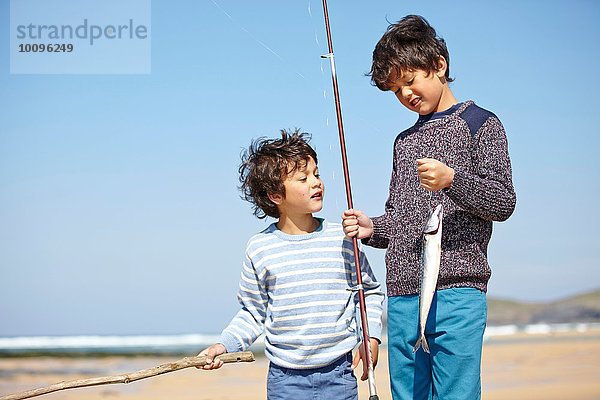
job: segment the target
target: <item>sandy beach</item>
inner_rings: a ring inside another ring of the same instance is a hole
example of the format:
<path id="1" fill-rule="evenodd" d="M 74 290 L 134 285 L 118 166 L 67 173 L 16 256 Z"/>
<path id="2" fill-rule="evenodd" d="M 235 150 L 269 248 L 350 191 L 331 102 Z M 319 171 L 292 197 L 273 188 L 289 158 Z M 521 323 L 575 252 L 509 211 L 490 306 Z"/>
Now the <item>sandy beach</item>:
<path id="1" fill-rule="evenodd" d="M 600 331 L 583 333 L 568 333 L 549 335 L 524 335 L 493 338 L 485 344 L 482 370 L 483 390 L 483 399 L 490 400 L 508 399 L 513 400 L 600 399 Z M 210 372 L 188 369 L 128 384 L 116 384 L 62 391 L 38 397 L 39 399 L 92 400 L 101 399 L 144 400 L 173 399 L 188 400 L 258 400 L 266 398 L 265 379 L 268 361 L 260 356 L 256 362 L 245 364 L 226 365 L 221 370 Z M 38 357 L 34 358 L 0 358 L 0 395 L 23 391 L 63 381 L 131 372 L 151 367 L 178 359 L 171 357 L 127 357 L 71 358 Z M 387 356 L 384 348 L 376 371 L 379 399 L 391 399 L 387 369 Z M 362 398 L 368 398 L 368 389 L 365 383 L 359 385 Z"/>

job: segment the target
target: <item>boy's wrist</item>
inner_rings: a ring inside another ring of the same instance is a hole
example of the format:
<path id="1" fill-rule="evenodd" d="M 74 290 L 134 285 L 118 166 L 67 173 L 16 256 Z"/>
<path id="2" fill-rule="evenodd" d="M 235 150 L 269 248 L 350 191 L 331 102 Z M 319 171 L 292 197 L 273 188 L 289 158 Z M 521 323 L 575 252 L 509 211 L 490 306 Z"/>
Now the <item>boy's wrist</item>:
<path id="1" fill-rule="evenodd" d="M 222 354 L 227 353 L 228 353 L 226 346 L 222 343 L 218 342 L 219 343 L 216 343 L 212 346 L 215 346 L 215 349 L 222 353 Z"/>
<path id="2" fill-rule="evenodd" d="M 463 196 L 465 195 L 465 191 L 468 190 L 469 183 L 465 178 L 464 173 L 459 170 L 453 170 L 452 179 L 450 183 L 447 187 L 442 190 L 446 191 L 450 195 L 454 195 Z"/>
<path id="3" fill-rule="evenodd" d="M 454 181 L 455 171 L 453 168 L 449 167 L 447 167 L 448 169 L 448 174 L 447 181 L 448 181 L 444 188 L 445 189 L 449 189 L 452 185 Z"/>

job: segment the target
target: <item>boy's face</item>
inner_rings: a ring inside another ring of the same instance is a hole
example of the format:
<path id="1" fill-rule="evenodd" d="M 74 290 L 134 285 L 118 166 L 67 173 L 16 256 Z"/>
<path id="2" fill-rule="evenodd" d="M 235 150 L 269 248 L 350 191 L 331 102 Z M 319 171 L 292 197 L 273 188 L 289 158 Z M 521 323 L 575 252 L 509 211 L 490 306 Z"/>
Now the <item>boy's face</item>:
<path id="1" fill-rule="evenodd" d="M 283 182 L 285 190 L 285 195 L 272 195 L 271 199 L 276 203 L 281 215 L 293 215 L 310 214 L 321 211 L 323 205 L 324 189 L 324 185 L 320 177 L 317 165 L 311 156 L 306 165 L 299 165 L 295 171 L 285 177 Z"/>
<path id="2" fill-rule="evenodd" d="M 454 98 L 448 95 L 450 91 L 444 77 L 446 69 L 445 66 L 445 60 L 441 58 L 444 62 L 439 70 L 430 72 L 421 69 L 402 71 L 402 73 L 391 77 L 389 89 L 394 92 L 399 101 L 408 109 L 422 115 L 426 115 L 434 112 L 443 111 L 451 107 L 455 102 L 447 97 Z"/>

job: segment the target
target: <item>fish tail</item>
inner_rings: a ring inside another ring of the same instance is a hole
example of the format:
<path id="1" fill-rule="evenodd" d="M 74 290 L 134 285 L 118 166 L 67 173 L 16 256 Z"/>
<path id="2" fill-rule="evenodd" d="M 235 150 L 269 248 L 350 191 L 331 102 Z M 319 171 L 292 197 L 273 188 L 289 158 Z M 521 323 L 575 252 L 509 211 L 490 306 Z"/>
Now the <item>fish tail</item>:
<path id="1" fill-rule="evenodd" d="M 430 353 L 430 350 L 425 336 L 424 334 L 419 337 L 413 348 L 413 352 L 415 352 L 421 347 L 425 353 Z"/>

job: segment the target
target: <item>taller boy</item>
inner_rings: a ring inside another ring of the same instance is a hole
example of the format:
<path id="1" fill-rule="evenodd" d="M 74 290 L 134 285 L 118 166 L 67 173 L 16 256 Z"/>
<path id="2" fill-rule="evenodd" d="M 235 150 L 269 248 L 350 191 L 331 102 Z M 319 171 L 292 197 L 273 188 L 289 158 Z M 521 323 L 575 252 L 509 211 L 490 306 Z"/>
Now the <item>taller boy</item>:
<path id="1" fill-rule="evenodd" d="M 492 221 L 504 221 L 512 214 L 516 202 L 506 136 L 503 126 L 495 115 L 475 105 L 473 101 L 458 102 L 449 87 L 449 55 L 445 43 L 423 17 L 411 15 L 390 26 L 374 49 L 371 73 L 372 81 L 382 91 L 392 91 L 404 106 L 420 115 L 415 125 L 399 134 L 394 143 L 393 169 L 384 215 L 370 219 L 359 210 L 347 210 L 343 216 L 344 231 L 349 237 L 356 236 L 372 247 L 386 248 L 388 303 L 389 363 L 393 399 L 479 399 L 481 395 L 480 372 L 482 341 L 487 316 L 486 289 L 491 273 L 487 258 L 487 248 L 492 232 Z M 418 331 L 422 228 L 430 210 L 441 202 L 444 207 L 441 266 L 436 292 L 425 332 L 432 352 L 413 351 Z"/>

